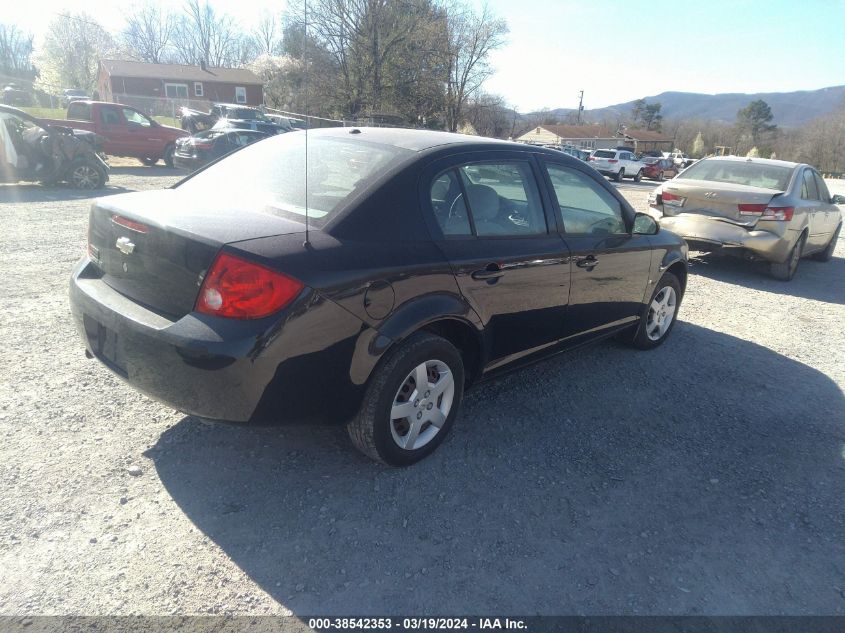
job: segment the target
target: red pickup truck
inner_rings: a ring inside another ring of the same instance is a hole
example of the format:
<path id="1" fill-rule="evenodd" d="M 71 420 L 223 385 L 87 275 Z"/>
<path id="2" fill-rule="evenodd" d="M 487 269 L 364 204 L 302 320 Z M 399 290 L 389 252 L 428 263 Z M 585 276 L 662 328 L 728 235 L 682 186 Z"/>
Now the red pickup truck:
<path id="1" fill-rule="evenodd" d="M 44 123 L 93 131 L 104 138 L 102 150 L 108 155 L 135 157 L 147 165 L 154 165 L 159 159 L 163 159 L 167 166 L 172 167 L 176 139 L 190 134 L 177 128 L 162 125 L 134 108 L 120 104 L 86 100 L 71 102 L 68 106 L 66 120 L 41 119 Z"/>

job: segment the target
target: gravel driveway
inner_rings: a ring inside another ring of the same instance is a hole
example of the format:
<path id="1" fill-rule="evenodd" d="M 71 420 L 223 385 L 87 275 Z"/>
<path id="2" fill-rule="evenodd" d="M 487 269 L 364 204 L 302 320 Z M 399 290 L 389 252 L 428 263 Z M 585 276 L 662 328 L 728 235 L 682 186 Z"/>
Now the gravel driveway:
<path id="1" fill-rule="evenodd" d="M 0 186 L 0 277 L 4 282 L 0 336 L 0 614 L 189 614 L 193 613 L 398 614 L 514 613 L 523 614 L 845 614 L 845 240 L 830 264 L 804 261 L 793 283 L 771 281 L 760 268 L 712 258 L 694 260 L 680 321 L 667 345 L 645 354 L 608 341 L 537 365 L 469 392 L 452 436 L 431 458 L 408 470 L 390 470 L 371 463 L 353 450 L 342 428 L 251 428 L 201 423 L 142 397 L 94 361 L 86 360 L 68 314 L 67 287 L 71 268 L 84 251 L 89 198 L 58 188 Z M 176 171 L 118 166 L 111 175 L 114 191 L 164 187 L 177 180 Z M 643 211 L 650 186 L 622 185 L 623 192 Z"/>

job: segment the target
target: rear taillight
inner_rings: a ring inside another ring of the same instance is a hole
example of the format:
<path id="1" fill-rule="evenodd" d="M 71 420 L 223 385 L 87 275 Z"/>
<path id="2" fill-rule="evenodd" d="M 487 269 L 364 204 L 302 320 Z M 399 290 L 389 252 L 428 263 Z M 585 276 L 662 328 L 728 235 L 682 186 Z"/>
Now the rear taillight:
<path id="1" fill-rule="evenodd" d="M 740 215 L 759 216 L 763 213 L 767 206 L 766 204 L 739 204 L 738 208 Z"/>
<path id="2" fill-rule="evenodd" d="M 300 292 L 304 286 L 298 281 L 262 265 L 254 263 L 228 253 L 222 252 L 215 260 L 205 277 L 195 307 L 195 311 L 206 314 L 241 319 L 255 319 L 268 316 L 287 306 Z"/>
<path id="3" fill-rule="evenodd" d="M 148 233 L 149 227 L 139 222 L 114 214 L 111 218 L 112 222 L 120 226 L 136 232 L 144 234 Z"/>
<path id="4" fill-rule="evenodd" d="M 686 198 L 678 195 L 667 192 L 663 192 L 660 196 L 660 198 L 663 204 L 667 204 L 671 206 L 675 206 L 680 207 L 684 205 Z"/>
<path id="5" fill-rule="evenodd" d="M 791 221 L 794 214 L 794 207 L 766 207 L 759 219 L 762 220 L 785 221 Z"/>
<path id="6" fill-rule="evenodd" d="M 588 156 L 587 160 L 590 161 L 594 161 L 596 160 L 595 157 L 591 156 Z"/>

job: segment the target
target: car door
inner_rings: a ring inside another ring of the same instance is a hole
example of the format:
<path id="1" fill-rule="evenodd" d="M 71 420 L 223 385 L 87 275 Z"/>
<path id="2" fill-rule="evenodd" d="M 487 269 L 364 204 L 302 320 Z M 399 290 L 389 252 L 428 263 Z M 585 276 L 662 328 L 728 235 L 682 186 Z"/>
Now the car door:
<path id="1" fill-rule="evenodd" d="M 123 115 L 121 106 L 115 105 L 99 105 L 100 133 L 105 139 L 103 146 L 103 151 L 108 154 L 119 155 L 128 155 L 133 151 L 134 141 L 130 134 Z"/>
<path id="2" fill-rule="evenodd" d="M 152 131 L 152 123 L 150 119 L 133 108 L 123 106 L 121 110 L 126 123 L 129 139 L 130 137 L 134 155 L 140 156 L 159 157 L 162 151 L 162 143 Z"/>
<path id="3" fill-rule="evenodd" d="M 813 174 L 815 178 L 819 194 L 820 200 L 824 209 L 824 246 L 826 246 L 839 223 L 840 217 L 840 213 L 838 207 L 831 202 L 831 196 L 826 184 L 819 173 L 813 170 Z"/>
<path id="4" fill-rule="evenodd" d="M 609 330 L 635 321 L 640 315 L 651 267 L 652 246 L 648 236 L 632 233 L 634 212 L 609 186 L 586 171 L 545 159 L 545 175 L 549 189 L 553 192 L 553 204 L 561 230 L 571 256 L 570 293 L 566 337 L 574 342 L 584 337 L 598 336 Z"/>
<path id="5" fill-rule="evenodd" d="M 538 183 L 538 166 L 531 156 L 521 152 L 503 152 L 494 157 L 488 152 L 463 156 L 430 166 L 423 178 L 435 239 L 453 269 L 460 291 L 485 324 L 488 368 L 492 369 L 554 344 L 564 335 L 570 276 L 567 249 L 555 231 L 548 228 L 552 221 L 548 198 L 544 199 Z"/>
<path id="6" fill-rule="evenodd" d="M 808 251 L 814 251 L 826 245 L 827 239 L 825 224 L 826 220 L 825 215 L 827 204 L 822 202 L 813 170 L 809 168 L 804 168 L 801 178 L 800 187 L 801 210 L 807 215 L 807 221 L 808 235 L 805 247 Z"/>

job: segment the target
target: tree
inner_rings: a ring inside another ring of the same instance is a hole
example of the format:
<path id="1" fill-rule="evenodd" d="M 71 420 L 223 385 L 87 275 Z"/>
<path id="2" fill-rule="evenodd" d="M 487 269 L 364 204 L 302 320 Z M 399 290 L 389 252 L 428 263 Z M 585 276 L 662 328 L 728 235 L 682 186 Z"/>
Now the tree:
<path id="1" fill-rule="evenodd" d="M 445 6 L 447 35 L 446 50 L 448 70 L 448 77 L 446 91 L 446 122 L 448 131 L 456 131 L 463 117 L 465 104 L 480 88 L 493 71 L 489 64 L 490 53 L 504 45 L 508 27 L 505 21 L 494 16 L 486 4 L 478 12 L 456 0 L 452 0 Z"/>
<path id="2" fill-rule="evenodd" d="M 52 95 L 63 88 L 70 87 L 93 91 L 96 85 L 99 60 L 113 54 L 116 50 L 115 43 L 107 31 L 89 15 L 84 13 L 69 15 L 61 14 L 52 20 L 45 35 L 43 44 L 35 59 L 39 74 L 36 85 Z"/>
<path id="3" fill-rule="evenodd" d="M 33 50 L 33 35 L 20 30 L 14 25 L 0 24 L 0 73 L 16 77 L 30 75 L 32 66 L 31 61 Z"/>
<path id="4" fill-rule="evenodd" d="M 737 112 L 737 121 L 738 127 L 741 131 L 746 132 L 750 135 L 753 146 L 758 146 L 768 135 L 776 130 L 777 126 L 770 123 L 773 119 L 773 115 L 769 106 L 764 100 L 756 100 L 749 103 L 749 105 Z"/>
<path id="5" fill-rule="evenodd" d="M 203 62 L 213 67 L 238 66 L 255 57 L 255 44 L 252 38 L 243 35 L 231 16 L 224 14 L 218 15 L 208 0 L 187 0 L 184 6 L 184 13 L 179 17 L 173 42 L 177 58 L 183 63 L 199 65 Z"/>
<path id="6" fill-rule="evenodd" d="M 163 63 L 168 61 L 172 55 L 169 50 L 176 32 L 177 24 L 176 16 L 171 12 L 163 10 L 160 6 L 148 1 L 130 13 L 127 18 L 126 25 L 121 34 L 121 41 L 126 54 L 134 59 L 141 61 L 153 63 Z"/>
<path id="7" fill-rule="evenodd" d="M 278 16 L 272 13 L 264 12 L 262 15 L 253 35 L 257 50 L 258 56 L 275 56 L 282 53 L 282 28 Z"/>
<path id="8" fill-rule="evenodd" d="M 641 126 L 648 130 L 660 131 L 663 117 L 660 111 L 662 107 L 662 103 L 656 102 L 649 105 L 645 99 L 639 99 L 633 102 L 632 113 L 632 121 L 635 126 Z"/>
<path id="9" fill-rule="evenodd" d="M 760 157 L 760 153 L 757 147 L 755 146 L 754 146 L 747 152 L 746 157 L 753 158 L 758 158 Z"/>
<path id="10" fill-rule="evenodd" d="M 701 131 L 699 131 L 693 142 L 692 147 L 691 153 L 694 158 L 701 158 L 704 153 L 704 142 L 703 137 Z"/>

